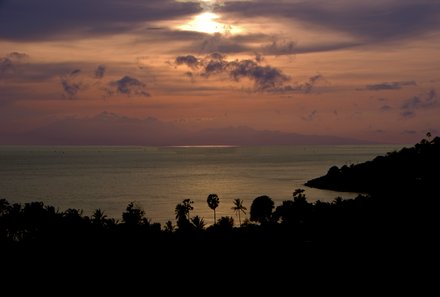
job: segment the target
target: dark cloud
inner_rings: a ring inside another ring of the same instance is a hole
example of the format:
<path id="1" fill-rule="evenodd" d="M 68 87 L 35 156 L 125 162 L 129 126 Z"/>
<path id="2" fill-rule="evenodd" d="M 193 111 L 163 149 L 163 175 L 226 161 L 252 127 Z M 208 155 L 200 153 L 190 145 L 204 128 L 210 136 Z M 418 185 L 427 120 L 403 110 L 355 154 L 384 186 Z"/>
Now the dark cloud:
<path id="1" fill-rule="evenodd" d="M 401 113 L 402 117 L 407 118 L 411 118 L 415 116 L 415 112 L 407 110 L 408 111 L 404 111 Z"/>
<path id="2" fill-rule="evenodd" d="M 16 66 L 26 61 L 29 57 L 27 54 L 23 53 L 16 52 L 12 52 L 2 57 L 0 57 L 0 79 L 8 78 L 16 72 Z"/>
<path id="3" fill-rule="evenodd" d="M 285 84 L 284 83 L 291 79 L 286 75 L 279 69 L 268 65 L 266 66 L 261 66 L 256 62 L 252 60 L 243 60 L 236 62 L 231 62 L 234 64 L 231 64 L 232 68 L 229 73 L 234 80 L 238 81 L 242 78 L 247 78 L 254 81 L 256 89 L 260 91 L 267 91 L 281 87 Z"/>
<path id="4" fill-rule="evenodd" d="M 82 90 L 86 88 L 86 86 L 79 78 L 81 71 L 80 69 L 75 69 L 68 74 L 60 77 L 60 82 L 63 89 L 64 95 L 66 97 L 69 99 L 74 99 L 78 93 Z"/>
<path id="5" fill-rule="evenodd" d="M 286 85 L 280 88 L 276 88 L 270 91 L 273 91 L 271 92 L 286 93 L 291 92 L 310 93 L 312 92 L 318 82 L 324 79 L 322 75 L 321 74 L 317 74 L 308 78 L 306 81 L 302 82 L 298 82 L 294 84 Z"/>
<path id="6" fill-rule="evenodd" d="M 30 57 L 27 54 L 23 53 L 16 52 L 12 52 L 8 54 L 7 53 L 6 57 L 14 61 L 23 61 L 28 59 Z"/>
<path id="7" fill-rule="evenodd" d="M 402 104 L 401 108 L 402 110 L 401 115 L 406 118 L 415 116 L 416 114 L 416 110 L 423 110 L 432 108 L 438 105 L 438 101 L 439 97 L 437 93 L 433 88 L 432 90 L 431 90 L 425 94 L 415 96 L 407 100 Z"/>
<path id="8" fill-rule="evenodd" d="M 180 56 L 176 57 L 175 62 L 176 65 L 180 65 L 184 64 L 197 71 L 198 75 L 207 78 L 214 75 L 224 75 L 237 82 L 244 78 L 248 79 L 254 83 L 254 89 L 257 91 L 271 91 L 285 86 L 283 85 L 291 79 L 279 69 L 268 65 L 261 65 L 259 61 L 261 61 L 261 56 L 256 60 L 249 59 L 228 61 L 224 55 L 219 53 L 213 53 L 202 58 L 200 58 L 191 55 L 185 56 Z"/>
<path id="9" fill-rule="evenodd" d="M 14 66 L 12 60 L 6 57 L 0 59 L 0 78 L 1 78 L 8 75 L 13 72 L 14 68 Z"/>
<path id="10" fill-rule="evenodd" d="M 381 90 L 392 90 L 401 89 L 402 87 L 411 86 L 415 86 L 418 84 L 414 81 L 399 81 L 397 82 L 386 82 L 375 84 L 371 84 L 366 86 L 366 90 L 380 91 Z"/>
<path id="11" fill-rule="evenodd" d="M 417 131 L 413 130 L 405 130 L 401 133 L 403 134 L 410 135 L 414 135 L 418 133 Z"/>
<path id="12" fill-rule="evenodd" d="M 313 111 L 308 114 L 308 115 L 300 117 L 305 121 L 313 121 L 315 118 L 317 114 L 317 110 L 313 110 Z"/>
<path id="13" fill-rule="evenodd" d="M 86 76 L 82 75 L 82 70 L 78 68 L 69 72 L 68 74 L 60 76 L 60 82 L 64 92 L 64 96 L 70 99 L 75 99 L 79 92 L 85 90 L 95 85 L 91 83 L 91 79 L 90 74 Z M 103 79 L 105 71 L 105 66 L 99 65 L 94 72 L 94 79 Z"/>
<path id="14" fill-rule="evenodd" d="M 185 65 L 192 69 L 195 69 L 199 67 L 200 66 L 200 62 L 198 58 L 192 55 L 188 55 L 186 56 L 180 56 L 176 57 L 175 62 L 176 65 Z"/>
<path id="15" fill-rule="evenodd" d="M 243 38 L 225 35 L 218 33 L 207 36 L 201 40 L 196 40 L 188 49 L 194 52 L 201 54 L 206 54 L 214 52 L 219 52 L 227 54 L 247 52 L 252 51 L 252 47 L 246 45 L 246 42 L 241 39 Z"/>
<path id="16" fill-rule="evenodd" d="M 95 73 L 95 78 L 100 79 L 102 79 L 103 78 L 105 74 L 106 68 L 104 65 L 100 65 L 96 68 Z"/>
<path id="17" fill-rule="evenodd" d="M 244 53 L 250 53 L 257 52 L 266 55 L 273 55 L 277 56 L 282 55 L 291 55 L 305 50 L 299 48 L 295 42 L 287 40 L 277 36 L 262 34 L 244 34 L 232 35 L 217 33 L 204 36 L 195 36 L 194 40 L 190 46 L 184 49 L 188 51 L 200 54 L 208 54 L 214 52 L 220 52 L 225 54 Z"/>
<path id="18" fill-rule="evenodd" d="M 108 84 L 108 88 L 106 90 L 107 95 L 123 94 L 129 96 L 143 96 L 147 97 L 151 95 L 146 88 L 146 84 L 137 79 L 127 75 L 116 81 L 113 81 Z"/>
<path id="19" fill-rule="evenodd" d="M 291 83 L 291 78 L 279 69 L 268 65 L 261 65 L 265 58 L 261 55 L 257 54 L 254 59 L 232 60 L 228 60 L 225 55 L 218 53 L 213 53 L 204 57 L 198 57 L 191 55 L 175 57 L 174 65 L 185 65 L 193 70 L 190 76 L 193 79 L 196 74 L 202 77 L 208 78 L 215 75 L 224 75 L 234 81 L 238 82 L 244 79 L 248 79 L 254 83 L 254 91 L 276 93 L 300 92 L 305 93 L 310 93 L 318 82 L 323 79 L 322 75 L 318 74 L 311 77 L 305 82 Z"/>
<path id="20" fill-rule="evenodd" d="M 428 93 L 423 96 L 415 96 L 408 100 L 402 105 L 402 109 L 421 109 L 430 108 L 437 104 L 438 102 L 438 96 L 435 90 L 430 90 Z"/>
<path id="21" fill-rule="evenodd" d="M 440 2 L 427 0 L 394 0 L 377 2 L 373 1 L 367 2 L 363 1 L 343 0 L 329 2 L 325 0 L 293 1 L 276 0 L 272 1 L 262 0 L 240 1 L 229 3 L 221 8 L 225 12 L 233 14 L 237 17 L 246 18 L 257 17 L 280 18 L 297 21 L 310 28 L 327 29 L 346 33 L 366 41 L 384 41 L 418 35 L 431 31 L 438 30 L 440 26 Z"/>
<path id="22" fill-rule="evenodd" d="M 19 40 L 36 40 L 57 38 L 61 39 L 78 38 L 100 34 L 114 34 L 136 30 L 150 21 L 166 20 L 191 15 L 201 10 L 198 2 L 178 2 L 171 0 L 132 0 L 128 1 L 110 0 L 66 0 L 62 1 L 56 0 L 15 0 L 4 2 L 0 9 L 0 39 Z"/>
<path id="23" fill-rule="evenodd" d="M 208 54 L 212 52 L 219 52 L 227 54 L 249 53 L 260 53 L 268 56 L 272 56 L 290 55 L 306 53 L 331 51 L 348 48 L 360 45 L 362 43 L 353 41 L 345 42 L 338 41 L 328 42 L 317 41 L 312 44 L 301 44 L 294 41 L 285 39 L 285 37 L 271 34 L 271 35 L 259 33 L 260 34 L 241 34 L 233 35 L 217 33 L 213 34 L 209 34 L 196 32 L 188 33 L 190 31 L 178 31 L 162 30 L 160 35 L 152 39 L 150 35 L 148 40 L 159 40 L 164 41 L 175 40 L 190 41 L 190 45 L 182 48 L 178 48 L 179 53 L 183 51 L 200 54 Z M 167 40 L 163 36 L 168 36 Z"/>
<path id="24" fill-rule="evenodd" d="M 282 40 L 275 40 L 270 43 L 262 46 L 261 51 L 263 54 L 268 55 L 291 55 L 297 53 L 297 45 L 296 43 L 292 41 Z"/>
<path id="25" fill-rule="evenodd" d="M 380 110 L 386 112 L 391 110 L 392 108 L 392 107 L 388 105 L 385 105 L 381 106 Z"/>

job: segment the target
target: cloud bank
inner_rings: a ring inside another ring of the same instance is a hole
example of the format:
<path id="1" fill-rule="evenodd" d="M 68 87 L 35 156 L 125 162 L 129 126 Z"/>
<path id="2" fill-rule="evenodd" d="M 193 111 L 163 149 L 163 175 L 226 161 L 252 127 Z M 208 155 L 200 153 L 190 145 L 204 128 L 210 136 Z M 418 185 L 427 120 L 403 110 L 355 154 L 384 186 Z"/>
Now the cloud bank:
<path id="1" fill-rule="evenodd" d="M 227 60 L 226 56 L 220 53 L 213 53 L 203 57 L 197 57 L 192 55 L 180 56 L 176 57 L 174 63 L 176 66 L 185 65 L 193 71 L 199 76 L 206 78 L 223 75 L 235 82 L 240 82 L 243 78 L 253 82 L 253 91 L 260 92 L 278 93 L 283 92 L 299 92 L 310 93 L 316 84 L 323 77 L 319 75 L 312 76 L 307 82 L 299 84 L 290 84 L 292 79 L 280 69 L 269 65 L 262 65 L 263 59 L 262 55 L 257 55 L 254 59 L 232 60 Z M 186 75 L 192 78 L 194 77 L 193 72 L 187 72 Z"/>

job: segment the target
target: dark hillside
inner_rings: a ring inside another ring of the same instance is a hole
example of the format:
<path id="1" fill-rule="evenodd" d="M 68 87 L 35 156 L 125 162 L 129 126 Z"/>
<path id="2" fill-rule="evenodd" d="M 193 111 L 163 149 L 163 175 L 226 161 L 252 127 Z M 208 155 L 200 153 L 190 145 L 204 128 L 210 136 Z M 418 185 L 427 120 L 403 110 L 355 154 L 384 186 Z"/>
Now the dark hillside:
<path id="1" fill-rule="evenodd" d="M 404 148 L 398 151 L 390 152 L 385 156 L 379 156 L 370 161 L 358 164 L 353 164 L 349 166 L 342 166 L 340 169 L 336 166 L 331 167 L 326 175 L 310 180 L 305 185 L 310 187 L 340 191 L 345 191 L 365 193 L 371 193 L 418 191 L 434 190 L 434 186 L 440 175 L 440 138 L 436 137 L 431 140 L 424 139 L 411 148 Z"/>

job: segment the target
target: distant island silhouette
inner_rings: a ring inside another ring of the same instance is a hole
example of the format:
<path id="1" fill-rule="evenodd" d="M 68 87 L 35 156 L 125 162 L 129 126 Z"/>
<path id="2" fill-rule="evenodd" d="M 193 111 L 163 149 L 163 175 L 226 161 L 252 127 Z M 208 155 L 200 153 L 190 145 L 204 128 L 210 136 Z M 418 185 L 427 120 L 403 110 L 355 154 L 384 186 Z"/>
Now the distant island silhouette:
<path id="1" fill-rule="evenodd" d="M 0 139 L 0 144 L 13 145 L 118 145 L 169 146 L 196 145 L 237 145 L 241 146 L 250 145 L 309 145 L 320 144 L 324 145 L 345 144 L 370 144 L 374 142 L 358 139 L 328 135 L 315 135 L 285 132 L 276 130 L 259 130 L 246 126 L 233 126 L 218 128 L 207 128 L 194 131 L 183 128 L 172 122 L 162 121 L 156 118 L 150 117 L 143 119 L 131 118 L 109 112 L 103 112 L 92 117 L 78 118 L 73 117 L 59 120 L 41 127 L 33 128 L 32 130 L 15 135 L 3 135 Z"/>

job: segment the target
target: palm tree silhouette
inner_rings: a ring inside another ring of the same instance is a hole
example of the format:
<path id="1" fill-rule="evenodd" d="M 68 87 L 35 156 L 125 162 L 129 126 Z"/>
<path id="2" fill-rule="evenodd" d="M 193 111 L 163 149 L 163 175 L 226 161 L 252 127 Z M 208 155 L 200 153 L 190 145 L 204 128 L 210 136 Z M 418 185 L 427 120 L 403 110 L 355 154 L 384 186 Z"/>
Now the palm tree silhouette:
<path id="1" fill-rule="evenodd" d="M 238 198 L 234 199 L 234 206 L 232 208 L 234 211 L 237 216 L 238 214 L 239 224 L 241 227 L 241 222 L 240 213 L 243 212 L 246 216 L 246 212 L 247 208 L 243 206 L 243 200 L 242 200 Z"/>
<path id="2" fill-rule="evenodd" d="M 207 198 L 207 202 L 209 207 L 214 211 L 214 224 L 216 224 L 216 208 L 218 207 L 219 203 L 219 198 L 217 194 L 209 194 Z"/>
<path id="3" fill-rule="evenodd" d="M 205 223 L 203 218 L 202 218 L 197 215 L 198 216 L 193 217 L 191 220 L 192 223 L 196 229 L 197 230 L 204 230 L 205 227 Z"/>
<path id="4" fill-rule="evenodd" d="M 98 226 L 104 227 L 102 226 L 104 226 L 107 219 L 107 215 L 104 214 L 104 210 L 103 212 L 99 207 L 97 210 L 96 208 L 92 215 L 91 220 L 92 218 L 92 223 Z"/>
<path id="5" fill-rule="evenodd" d="M 181 203 L 176 206 L 175 211 L 178 226 L 181 227 L 185 225 L 189 222 L 190 219 L 189 212 L 194 209 L 192 205 L 193 201 L 189 199 L 184 199 Z"/>

